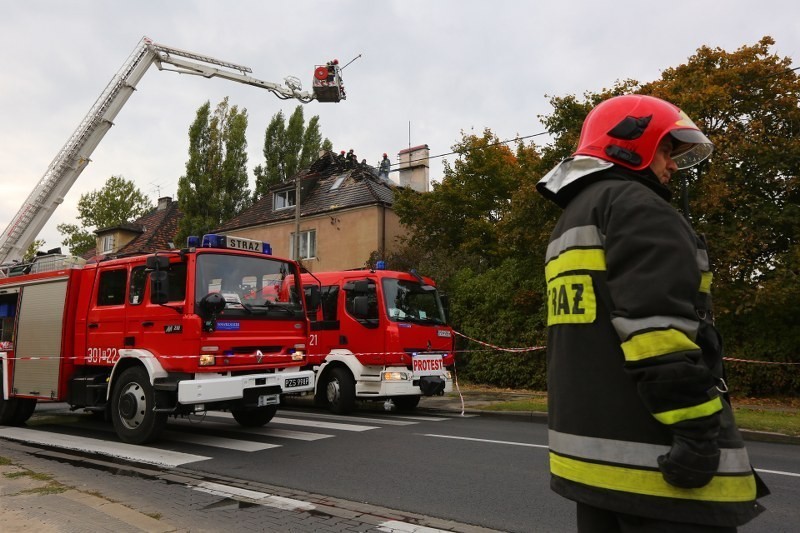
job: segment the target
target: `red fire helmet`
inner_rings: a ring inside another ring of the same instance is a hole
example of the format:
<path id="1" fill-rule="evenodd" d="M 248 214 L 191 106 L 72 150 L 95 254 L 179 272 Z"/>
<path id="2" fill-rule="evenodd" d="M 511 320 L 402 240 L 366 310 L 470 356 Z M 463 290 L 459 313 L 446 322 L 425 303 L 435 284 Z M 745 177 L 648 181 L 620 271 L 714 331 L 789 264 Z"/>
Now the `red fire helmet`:
<path id="1" fill-rule="evenodd" d="M 584 121 L 577 150 L 573 155 L 593 156 L 635 170 L 641 170 L 649 167 L 660 142 L 668 134 L 672 137 L 674 148 L 671 156 L 680 170 L 688 168 L 701 162 L 710 156 L 713 150 L 713 144 L 681 109 L 670 103 L 655 97 L 643 95 L 622 95 L 605 100 L 592 109 Z"/>

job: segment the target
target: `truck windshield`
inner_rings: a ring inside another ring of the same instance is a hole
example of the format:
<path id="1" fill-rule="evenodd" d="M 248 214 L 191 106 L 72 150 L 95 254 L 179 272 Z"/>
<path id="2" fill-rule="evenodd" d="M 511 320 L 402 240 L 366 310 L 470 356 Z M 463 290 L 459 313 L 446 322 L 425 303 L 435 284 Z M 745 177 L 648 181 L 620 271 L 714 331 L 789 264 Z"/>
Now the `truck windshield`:
<path id="1" fill-rule="evenodd" d="M 418 282 L 387 278 L 383 280 L 382 284 L 387 314 L 390 320 L 445 325 L 443 308 L 437 291 L 434 287 L 422 284 Z"/>
<path id="2" fill-rule="evenodd" d="M 195 308 L 199 308 L 199 301 L 209 293 L 218 292 L 225 298 L 226 306 L 219 316 L 230 316 L 274 319 L 301 318 L 305 316 L 302 301 L 299 297 L 293 265 L 288 262 L 267 257 L 261 258 L 221 254 L 202 254 L 197 257 L 195 300 Z"/>

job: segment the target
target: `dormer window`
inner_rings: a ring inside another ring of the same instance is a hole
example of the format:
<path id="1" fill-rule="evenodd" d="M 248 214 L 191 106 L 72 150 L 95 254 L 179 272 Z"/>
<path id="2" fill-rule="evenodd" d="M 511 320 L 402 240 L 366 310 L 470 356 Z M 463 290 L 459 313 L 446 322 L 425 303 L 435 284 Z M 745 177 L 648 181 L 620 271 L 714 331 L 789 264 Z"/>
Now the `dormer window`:
<path id="1" fill-rule="evenodd" d="M 102 243 L 101 247 L 102 253 L 112 253 L 114 250 L 114 246 L 115 242 L 114 235 L 107 235 L 102 238 Z"/>
<path id="2" fill-rule="evenodd" d="M 292 189 L 290 190 L 280 191 L 274 193 L 273 202 L 273 206 L 274 210 L 286 209 L 292 207 L 296 205 L 296 191 Z"/>

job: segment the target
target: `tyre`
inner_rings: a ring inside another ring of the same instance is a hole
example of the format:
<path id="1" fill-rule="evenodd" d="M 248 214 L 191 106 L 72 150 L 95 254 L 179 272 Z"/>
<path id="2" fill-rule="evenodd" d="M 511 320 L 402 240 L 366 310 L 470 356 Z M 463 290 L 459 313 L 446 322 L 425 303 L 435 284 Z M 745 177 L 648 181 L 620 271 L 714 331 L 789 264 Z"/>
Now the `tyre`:
<path id="1" fill-rule="evenodd" d="M 273 418 L 277 411 L 279 405 L 269 405 L 269 406 L 257 408 L 239 409 L 232 409 L 231 412 L 235 420 L 243 427 L 258 427 L 263 426 L 266 424 Z"/>
<path id="2" fill-rule="evenodd" d="M 415 409 L 418 405 L 420 401 L 421 395 L 407 395 L 405 396 L 396 396 L 392 398 L 393 401 L 397 409 L 401 410 L 410 411 Z"/>
<path id="3" fill-rule="evenodd" d="M 31 417 L 35 410 L 37 402 L 37 399 L 21 398 L 16 398 L 16 410 L 11 418 L 9 425 L 17 426 L 22 425 Z"/>
<path id="4" fill-rule="evenodd" d="M 325 393 L 329 408 L 334 414 L 348 414 L 353 410 L 355 403 L 355 381 L 348 369 L 341 367 L 337 367 L 332 369 L 327 375 L 325 382 Z"/>
<path id="5" fill-rule="evenodd" d="M 116 433 L 123 442 L 134 444 L 144 444 L 156 440 L 166 424 L 167 418 L 167 413 L 159 413 L 154 411 L 155 404 L 155 394 L 147 372 L 143 367 L 137 366 L 126 369 L 115 381 L 112 398 L 111 417 Z"/>
<path id="6" fill-rule="evenodd" d="M 16 414 L 18 398 L 11 398 L 7 400 L 3 399 L 4 393 L 4 384 L 2 378 L 0 381 L 0 425 L 12 425 L 12 420 Z M 2 377 L 2 365 L 0 365 L 0 378 Z"/>

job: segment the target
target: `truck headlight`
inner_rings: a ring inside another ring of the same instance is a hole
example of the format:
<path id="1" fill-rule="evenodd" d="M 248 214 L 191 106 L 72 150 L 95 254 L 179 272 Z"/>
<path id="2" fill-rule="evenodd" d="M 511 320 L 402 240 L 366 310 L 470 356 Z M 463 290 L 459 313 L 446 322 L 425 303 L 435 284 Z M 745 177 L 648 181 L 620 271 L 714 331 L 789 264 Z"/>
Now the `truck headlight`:
<path id="1" fill-rule="evenodd" d="M 199 366 L 211 366 L 215 365 L 215 355 L 213 354 L 201 354 L 199 360 Z"/>
<path id="2" fill-rule="evenodd" d="M 408 374 L 404 372 L 388 371 L 382 373 L 382 381 L 399 381 L 408 380 L 409 378 Z"/>

